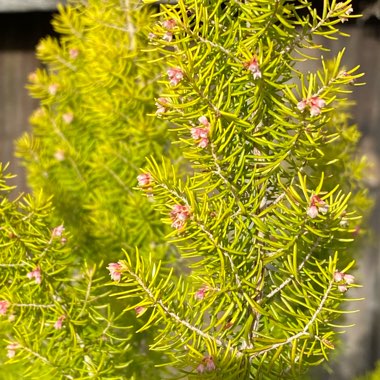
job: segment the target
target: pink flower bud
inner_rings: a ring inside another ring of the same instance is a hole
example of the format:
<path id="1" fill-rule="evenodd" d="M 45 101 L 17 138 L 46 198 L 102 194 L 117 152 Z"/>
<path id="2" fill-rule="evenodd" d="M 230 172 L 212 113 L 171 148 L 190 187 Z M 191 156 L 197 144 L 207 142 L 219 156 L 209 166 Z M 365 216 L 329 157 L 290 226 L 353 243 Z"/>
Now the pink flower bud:
<path id="1" fill-rule="evenodd" d="M 62 225 L 55 227 L 52 232 L 52 236 L 53 238 L 57 238 L 62 237 L 62 235 L 65 229 L 63 225 Z"/>
<path id="2" fill-rule="evenodd" d="M 61 162 L 61 161 L 65 160 L 65 152 L 62 150 L 58 150 L 54 153 L 54 157 L 56 160 Z"/>
<path id="3" fill-rule="evenodd" d="M 200 363 L 197 367 L 197 372 L 201 374 L 205 372 L 205 365 L 202 363 Z"/>
<path id="4" fill-rule="evenodd" d="M 77 58 L 79 54 L 79 50 L 75 48 L 71 48 L 69 51 L 69 55 L 71 59 L 75 59 Z"/>
<path id="5" fill-rule="evenodd" d="M 59 85 L 55 83 L 48 85 L 48 93 L 53 96 L 56 95 L 57 92 L 59 88 Z"/>
<path id="6" fill-rule="evenodd" d="M 110 263 L 107 268 L 109 270 L 111 278 L 114 281 L 119 282 L 121 278 L 122 271 L 122 267 L 120 263 Z"/>
<path id="7" fill-rule="evenodd" d="M 206 148 L 208 146 L 209 142 L 208 138 L 202 138 L 198 145 L 201 148 Z"/>
<path id="8" fill-rule="evenodd" d="M 140 187 L 149 186 L 150 186 L 152 182 L 152 178 L 150 174 L 151 173 L 144 173 L 137 176 L 138 184 Z"/>
<path id="9" fill-rule="evenodd" d="M 210 124 L 206 116 L 200 116 L 198 120 L 200 124 L 204 125 L 203 126 L 208 128 L 209 126 L 210 128 Z"/>
<path id="10" fill-rule="evenodd" d="M 305 107 L 306 109 L 307 104 L 305 100 L 301 100 L 303 101 L 298 102 L 297 107 L 301 112 L 304 111 Z"/>
<path id="11" fill-rule="evenodd" d="M 210 372 L 216 369 L 215 363 L 212 357 L 213 356 L 206 356 L 203 359 L 204 364 L 205 362 L 205 369 Z"/>
<path id="12" fill-rule="evenodd" d="M 307 211 L 307 215 L 311 218 L 315 218 L 317 217 L 319 213 L 318 212 L 318 208 L 314 205 L 312 205 L 308 207 Z"/>
<path id="13" fill-rule="evenodd" d="M 63 322 L 66 318 L 65 315 L 61 315 L 63 316 L 60 316 L 57 320 L 54 325 L 54 327 L 56 330 L 60 330 L 62 328 Z"/>
<path id="14" fill-rule="evenodd" d="M 62 115 L 62 117 L 63 121 L 67 124 L 71 124 L 74 118 L 74 116 L 72 112 L 68 112 Z"/>
<path id="15" fill-rule="evenodd" d="M 36 267 L 34 270 L 26 274 L 29 279 L 35 279 L 36 284 L 40 285 L 42 280 L 41 277 L 41 271 L 39 267 Z"/>
<path id="16" fill-rule="evenodd" d="M 321 108 L 325 107 L 326 105 L 325 101 L 317 96 L 312 96 L 310 99 L 310 103 L 311 105 L 316 107 Z"/>
<path id="17" fill-rule="evenodd" d="M 345 283 L 349 285 L 354 283 L 355 279 L 356 278 L 352 275 L 348 274 L 344 274 L 343 277 L 343 278 L 345 282 Z"/>
<path id="18" fill-rule="evenodd" d="M 164 41 L 171 42 L 173 38 L 173 34 L 172 33 L 168 31 L 168 32 L 165 33 L 162 38 Z"/>
<path id="19" fill-rule="evenodd" d="M 188 206 L 178 205 L 179 204 L 172 206 L 172 212 L 171 210 L 170 216 L 173 222 L 171 227 L 178 229 L 182 229 L 190 216 L 190 210 Z"/>
<path id="20" fill-rule="evenodd" d="M 206 293 L 208 289 L 207 287 L 203 287 L 199 289 L 194 295 L 195 299 L 198 300 L 203 300 L 205 297 Z"/>
<path id="21" fill-rule="evenodd" d="M 5 300 L 1 300 L 0 303 L 0 315 L 5 315 L 7 311 L 8 307 L 9 309 L 10 304 L 9 302 Z"/>
<path id="22" fill-rule="evenodd" d="M 168 19 L 170 20 L 166 20 L 162 22 L 162 25 L 165 29 L 170 30 L 174 29 L 174 27 L 175 27 L 177 23 L 176 22 L 174 19 Z"/>
<path id="23" fill-rule="evenodd" d="M 168 103 L 167 99 L 161 97 L 159 98 L 158 98 L 156 103 L 155 104 L 157 107 L 156 115 L 160 115 L 166 112 L 167 110 L 166 105 L 167 107 Z"/>
<path id="24" fill-rule="evenodd" d="M 311 106 L 310 109 L 310 115 L 313 117 L 320 115 L 321 111 L 319 107 L 315 106 Z"/>
<path id="25" fill-rule="evenodd" d="M 184 75 L 182 70 L 178 68 L 171 68 L 167 70 L 167 74 L 169 78 L 169 82 L 171 86 L 175 86 L 179 84 L 179 82 L 183 79 Z"/>
<path id="26" fill-rule="evenodd" d="M 146 310 L 146 308 L 141 306 L 139 306 L 135 308 L 136 315 L 139 316 Z"/>
<path id="27" fill-rule="evenodd" d="M 347 291 L 347 289 L 348 291 L 347 286 L 343 285 L 339 285 L 338 288 L 339 292 L 343 293 Z"/>
<path id="28" fill-rule="evenodd" d="M 336 271 L 334 274 L 334 280 L 335 282 L 339 282 L 343 280 L 344 274 L 342 272 Z"/>
<path id="29" fill-rule="evenodd" d="M 20 346 L 16 343 L 12 343 L 8 345 L 6 346 L 8 347 L 6 347 L 8 351 L 7 353 L 7 357 L 11 359 L 12 358 L 16 355 L 16 349 L 20 348 L 18 347 Z"/>
<path id="30" fill-rule="evenodd" d="M 256 57 L 254 57 L 249 61 L 244 64 L 244 65 L 247 69 L 251 71 L 255 80 L 262 77 L 261 71 L 260 70 L 258 61 Z"/>

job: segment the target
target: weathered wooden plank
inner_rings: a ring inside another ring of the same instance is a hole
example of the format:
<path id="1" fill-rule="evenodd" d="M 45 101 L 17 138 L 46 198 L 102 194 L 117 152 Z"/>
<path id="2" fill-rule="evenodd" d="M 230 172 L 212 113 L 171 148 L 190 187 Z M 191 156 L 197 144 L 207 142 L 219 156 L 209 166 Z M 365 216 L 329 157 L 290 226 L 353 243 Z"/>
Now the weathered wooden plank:
<path id="1" fill-rule="evenodd" d="M 56 9 L 58 3 L 65 3 L 65 0 L 0 0 L 0 12 L 15 12 L 38 11 L 50 11 Z"/>

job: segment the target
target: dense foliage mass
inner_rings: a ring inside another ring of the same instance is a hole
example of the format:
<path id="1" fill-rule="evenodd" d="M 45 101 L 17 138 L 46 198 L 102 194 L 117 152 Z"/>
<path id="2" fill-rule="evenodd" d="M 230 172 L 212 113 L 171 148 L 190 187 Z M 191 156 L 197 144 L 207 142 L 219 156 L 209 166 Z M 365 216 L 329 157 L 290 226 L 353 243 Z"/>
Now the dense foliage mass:
<path id="1" fill-rule="evenodd" d="M 368 203 L 361 182 L 362 161 L 354 156 L 359 133 L 350 123 L 346 95 L 360 76 L 356 68 L 344 68 L 343 50 L 330 62 L 321 58 L 319 71 L 304 73 L 298 62 L 311 60 L 308 49 L 324 49 L 320 39 L 338 36 L 337 25 L 353 16 L 350 2 L 325 1 L 320 15 L 307 0 L 212 1 L 188 0 L 160 6 L 160 11 L 136 0 L 71 0 L 53 22 L 60 39 L 45 38 L 36 51 L 46 67 L 30 75 L 30 91 L 42 104 L 32 117 L 33 131 L 18 141 L 18 152 L 25 164 L 34 196 L 9 201 L 6 193 L 2 199 L 3 288 L 0 294 L 1 332 L 9 361 L 2 365 L 27 379 L 145 379 L 183 378 L 210 379 L 296 379 L 310 367 L 325 361 L 334 348 L 343 303 L 350 288 L 354 286 L 352 244 L 359 232 L 361 214 Z M 112 282 L 105 279 L 107 268 Z"/>

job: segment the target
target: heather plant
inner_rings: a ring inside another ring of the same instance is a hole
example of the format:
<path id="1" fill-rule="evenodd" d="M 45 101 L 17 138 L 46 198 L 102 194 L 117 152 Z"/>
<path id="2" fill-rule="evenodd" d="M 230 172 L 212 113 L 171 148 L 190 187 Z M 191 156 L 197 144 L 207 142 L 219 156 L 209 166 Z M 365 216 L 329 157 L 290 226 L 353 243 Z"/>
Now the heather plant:
<path id="1" fill-rule="evenodd" d="M 296 379 L 310 367 L 326 362 L 338 339 L 344 302 L 349 299 L 350 288 L 355 287 L 353 248 L 360 232 L 361 216 L 368 203 L 360 178 L 364 162 L 356 156 L 356 144 L 360 136 L 350 120 L 348 94 L 361 76 L 357 68 L 344 68 L 344 50 L 331 60 L 319 59 L 320 70 L 304 73 L 297 62 L 311 60 L 308 50 L 325 50 L 320 38 L 336 38 L 341 33 L 337 26 L 353 16 L 350 1 L 340 2 L 325 0 L 319 14 L 307 0 L 208 1 L 191 0 L 162 4 L 159 9 L 138 1 L 78 0 L 61 9 L 53 24 L 61 39 L 46 38 L 36 51 L 46 68 L 31 75 L 30 93 L 39 99 L 42 107 L 31 117 L 32 132 L 18 141 L 17 147 L 27 169 L 29 182 L 35 195 L 10 202 L 5 194 L 2 205 L 13 204 L 3 230 L 4 287 L 0 295 L 4 352 L 15 373 L 22 373 L 24 378 L 115 379 L 187 378 L 208 379 Z M 34 207 L 18 216 L 16 233 L 10 218 L 24 203 L 39 200 L 39 208 Z"/>

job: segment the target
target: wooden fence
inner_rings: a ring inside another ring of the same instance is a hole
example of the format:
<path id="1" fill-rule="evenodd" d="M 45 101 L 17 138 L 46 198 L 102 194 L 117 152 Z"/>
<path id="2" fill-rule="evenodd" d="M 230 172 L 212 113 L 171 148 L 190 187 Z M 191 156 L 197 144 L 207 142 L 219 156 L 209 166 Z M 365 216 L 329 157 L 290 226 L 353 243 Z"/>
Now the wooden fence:
<path id="1" fill-rule="evenodd" d="M 365 287 L 356 294 L 360 297 L 364 295 L 367 300 L 351 306 L 361 309 L 361 313 L 349 317 L 349 321 L 357 324 L 346 335 L 339 360 L 336 359 L 334 375 L 317 373 L 316 378 L 336 380 L 349 380 L 373 367 L 375 361 L 380 359 L 380 302 L 378 292 L 380 292 L 380 225 L 379 221 L 380 211 L 380 175 L 379 171 L 380 153 L 380 102 L 380 73 L 379 69 L 380 51 L 380 40 L 379 29 L 372 26 L 351 26 L 345 29 L 353 38 L 329 42 L 330 48 L 335 52 L 346 46 L 347 52 L 344 61 L 348 68 L 360 64 L 365 74 L 366 87 L 356 87 L 354 97 L 358 103 L 353 112 L 355 119 L 363 133 L 362 150 L 374 164 L 373 169 L 367 173 L 367 182 L 375 202 L 375 206 L 371 217 L 372 237 L 363 249 L 360 260 L 360 268 L 357 278 Z M 0 14 L 0 161 L 4 162 L 11 161 L 11 171 L 19 175 L 16 184 L 26 191 L 24 175 L 13 155 L 13 141 L 28 129 L 28 117 L 37 104 L 27 94 L 25 87 L 28 74 L 36 69 L 38 63 L 34 56 L 34 49 L 39 37 L 51 32 L 49 25 L 50 14 L 32 13 L 19 15 Z"/>

